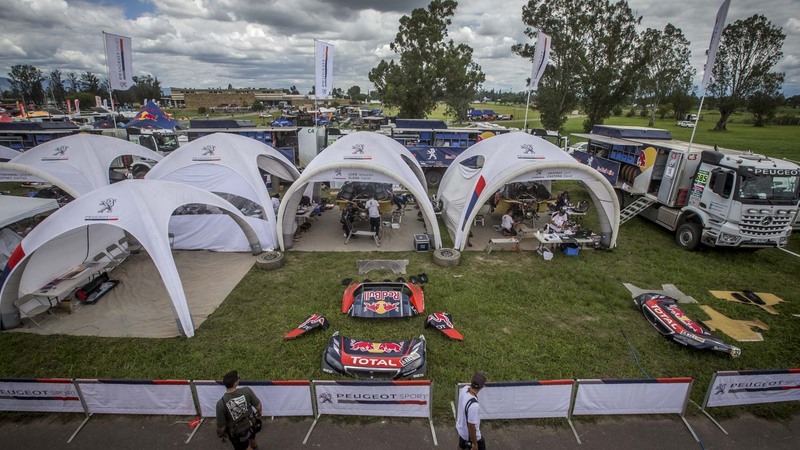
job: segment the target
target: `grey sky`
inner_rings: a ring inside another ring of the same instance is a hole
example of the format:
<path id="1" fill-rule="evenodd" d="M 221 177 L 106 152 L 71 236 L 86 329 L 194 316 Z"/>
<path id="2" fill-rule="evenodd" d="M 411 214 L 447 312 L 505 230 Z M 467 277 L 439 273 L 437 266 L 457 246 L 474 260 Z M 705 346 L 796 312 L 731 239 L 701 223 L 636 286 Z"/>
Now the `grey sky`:
<path id="1" fill-rule="evenodd" d="M 334 85 L 345 90 L 357 84 L 365 91 L 372 88 L 366 75 L 379 61 L 392 56 L 389 46 L 398 30 L 399 18 L 414 8 L 427 6 L 427 0 L 263 0 L 259 1 L 227 0 L 3 0 L 0 22 L 0 76 L 5 76 L 14 64 L 31 64 L 45 71 L 57 68 L 64 73 L 90 71 L 102 76 L 106 73 L 101 30 L 132 37 L 134 73 L 156 75 L 165 87 L 287 87 L 296 85 L 303 94 L 309 91 L 314 81 L 313 66 L 314 38 L 334 44 Z M 524 0 L 461 0 L 449 30 L 450 39 L 470 45 L 486 76 L 484 88 L 523 91 L 531 63 L 511 54 L 511 45 L 526 40 L 521 15 Z M 643 18 L 643 26 L 662 29 L 668 22 L 680 28 L 691 42 L 692 64 L 700 78 L 716 12 L 723 0 L 702 0 L 694 2 L 673 2 L 661 0 L 628 0 L 629 5 Z M 784 90 L 787 95 L 800 94 L 800 0 L 733 0 L 727 23 L 762 13 L 787 35 L 778 69 L 786 73 Z"/>

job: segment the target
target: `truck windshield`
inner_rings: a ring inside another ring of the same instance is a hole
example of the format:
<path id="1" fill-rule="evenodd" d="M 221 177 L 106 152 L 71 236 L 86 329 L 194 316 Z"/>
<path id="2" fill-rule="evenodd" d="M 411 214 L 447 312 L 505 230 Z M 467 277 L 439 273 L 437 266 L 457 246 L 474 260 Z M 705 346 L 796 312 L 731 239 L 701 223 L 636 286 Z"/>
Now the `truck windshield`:
<path id="1" fill-rule="evenodd" d="M 744 200 L 748 199 L 757 200 L 789 200 L 796 201 L 798 198 L 798 185 L 800 185 L 800 177 L 796 176 L 771 176 L 767 175 L 751 176 L 745 176 L 739 175 L 739 190 L 738 195 L 740 199 Z"/>
<path id="2" fill-rule="evenodd" d="M 167 152 L 171 152 L 179 147 L 179 143 L 176 135 L 157 135 L 156 138 L 158 141 L 158 146 L 160 151 Z"/>

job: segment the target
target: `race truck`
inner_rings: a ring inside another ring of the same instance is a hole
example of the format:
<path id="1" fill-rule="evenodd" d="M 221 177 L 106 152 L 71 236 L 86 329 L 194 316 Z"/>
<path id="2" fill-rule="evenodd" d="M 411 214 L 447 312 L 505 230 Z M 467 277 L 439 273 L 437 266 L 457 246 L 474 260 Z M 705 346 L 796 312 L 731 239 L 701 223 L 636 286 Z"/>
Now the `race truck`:
<path id="1" fill-rule="evenodd" d="M 175 131 L 166 129 L 150 129 L 126 128 L 124 132 L 126 133 L 127 140 L 141 145 L 163 156 L 167 155 L 179 147 L 179 136 Z M 154 166 L 155 161 L 137 157 L 127 161 L 122 161 L 121 166 L 129 167 L 133 177 L 139 179 L 144 178 L 145 174 Z M 112 163 L 112 167 L 119 164 Z M 123 131 L 117 130 L 117 134 Z"/>
<path id="2" fill-rule="evenodd" d="M 575 159 L 596 169 L 616 188 L 621 210 L 620 225 L 638 214 L 676 233 L 676 244 L 688 250 L 696 250 L 700 245 L 754 249 L 785 246 L 791 233 L 792 225 L 797 216 L 800 185 L 800 166 L 790 161 L 757 154 L 673 140 L 668 130 L 638 127 L 596 125 L 590 134 L 575 134 L 588 140 L 587 150 L 572 153 Z"/>

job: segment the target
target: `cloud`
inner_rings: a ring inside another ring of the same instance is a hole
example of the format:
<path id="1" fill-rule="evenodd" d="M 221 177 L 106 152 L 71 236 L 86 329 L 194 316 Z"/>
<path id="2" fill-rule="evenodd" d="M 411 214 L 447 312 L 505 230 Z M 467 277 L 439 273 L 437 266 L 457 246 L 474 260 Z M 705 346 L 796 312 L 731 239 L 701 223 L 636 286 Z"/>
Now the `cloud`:
<path id="1" fill-rule="evenodd" d="M 364 91 L 372 88 L 367 74 L 382 59 L 397 58 L 389 46 L 398 31 L 400 16 L 410 14 L 414 8 L 426 7 L 430 0 L 260 0 L 3 0 L 3 12 L 0 16 L 0 74 L 6 74 L 14 64 L 31 64 L 46 72 L 56 68 L 66 72 L 92 71 L 104 79 L 105 65 L 101 30 L 132 37 L 134 73 L 156 75 L 164 86 L 187 87 L 288 87 L 295 84 L 302 92 L 308 92 L 313 84 L 313 55 L 315 38 L 334 44 L 334 83 L 344 89 L 357 84 Z M 486 75 L 485 88 L 522 91 L 530 71 L 530 62 L 511 53 L 511 45 L 530 41 L 524 34 L 522 8 L 528 0 L 461 0 L 448 30 L 449 39 L 472 46 L 474 58 Z M 690 9 L 683 4 L 658 0 L 628 0 L 631 8 L 643 17 L 642 30 L 647 27 L 662 29 L 668 22 L 680 28 L 691 42 L 692 64 L 700 78 L 718 2 L 696 2 Z M 759 13 L 783 27 L 787 37 L 783 48 L 786 54 L 779 67 L 786 75 L 787 82 L 800 79 L 796 49 L 800 47 L 800 19 L 796 18 L 796 0 L 738 0 L 731 5 L 728 23 Z M 148 3 L 136 9 L 135 19 L 125 19 L 131 8 L 127 1 Z"/>

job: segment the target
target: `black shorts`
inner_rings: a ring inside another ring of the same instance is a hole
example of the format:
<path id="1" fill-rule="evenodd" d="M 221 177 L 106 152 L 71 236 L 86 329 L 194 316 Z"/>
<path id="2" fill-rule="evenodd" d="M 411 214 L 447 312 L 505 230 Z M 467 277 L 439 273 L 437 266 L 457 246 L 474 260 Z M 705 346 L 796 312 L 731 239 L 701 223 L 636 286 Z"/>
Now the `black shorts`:
<path id="1" fill-rule="evenodd" d="M 256 434 L 252 430 L 249 434 L 240 438 L 232 437 L 229 433 L 228 437 L 235 450 L 246 450 L 249 446 L 250 440 L 256 438 Z"/>
<path id="2" fill-rule="evenodd" d="M 464 439 L 459 436 L 459 449 L 470 449 L 472 448 L 471 443 L 470 441 Z M 483 437 L 482 438 L 478 440 L 478 449 L 481 450 L 485 450 L 486 448 L 485 441 Z"/>

